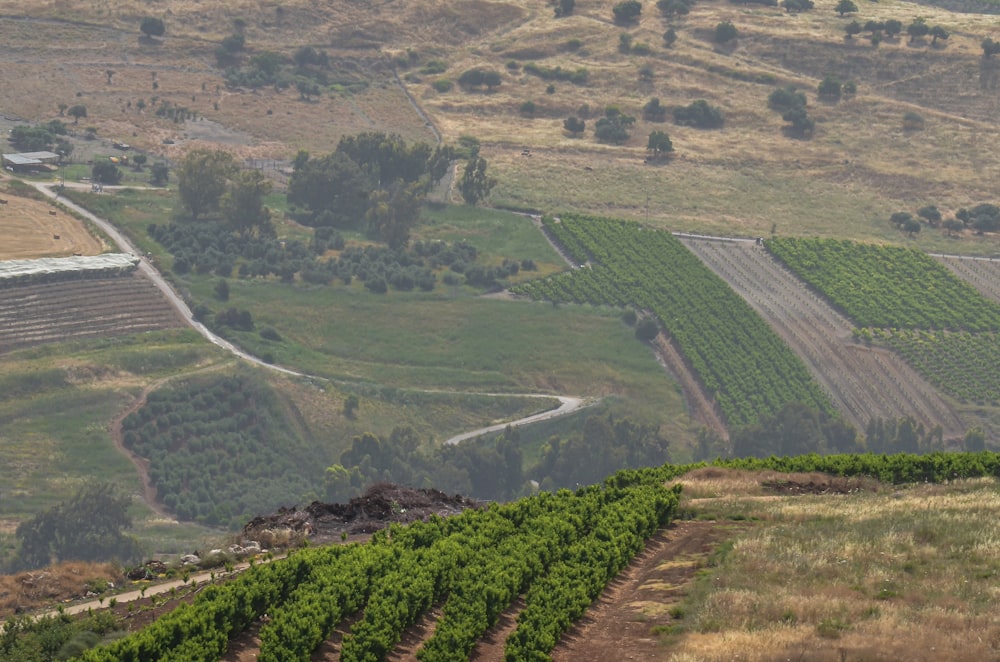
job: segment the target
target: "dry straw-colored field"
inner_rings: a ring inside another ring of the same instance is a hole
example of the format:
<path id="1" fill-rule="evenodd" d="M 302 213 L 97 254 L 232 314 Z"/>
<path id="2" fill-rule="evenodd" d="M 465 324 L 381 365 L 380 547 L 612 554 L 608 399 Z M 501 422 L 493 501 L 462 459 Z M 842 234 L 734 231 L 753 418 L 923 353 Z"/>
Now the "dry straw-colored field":
<path id="1" fill-rule="evenodd" d="M 41 201 L 7 194 L 3 199 L 7 202 L 0 205 L 0 236 L 4 237 L 0 243 L 0 260 L 17 259 L 30 259 L 42 257 L 63 257 L 73 255 L 95 255 L 103 252 L 104 247 L 101 241 L 93 236 L 80 220 Z"/>

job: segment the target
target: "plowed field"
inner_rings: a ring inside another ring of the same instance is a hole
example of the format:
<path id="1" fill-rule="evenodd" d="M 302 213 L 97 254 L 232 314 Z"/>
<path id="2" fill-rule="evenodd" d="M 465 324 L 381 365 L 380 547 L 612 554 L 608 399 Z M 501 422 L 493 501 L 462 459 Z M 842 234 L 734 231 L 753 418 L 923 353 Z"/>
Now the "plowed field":
<path id="1" fill-rule="evenodd" d="M 135 273 L 131 276 L 72 280 L 0 288 L 0 353 L 49 342 L 134 333 L 183 326 L 183 321 L 150 280 Z"/>
<path id="2" fill-rule="evenodd" d="M 954 411 L 936 390 L 894 353 L 855 342 L 852 336 L 853 325 L 812 292 L 752 241 L 724 241 L 681 237 L 682 241 L 756 310 L 800 357 L 846 419 L 860 429 L 864 429 L 870 419 L 877 417 L 893 419 L 909 415 L 928 426 L 940 425 L 946 438 L 956 438 L 964 435 L 964 426 Z"/>

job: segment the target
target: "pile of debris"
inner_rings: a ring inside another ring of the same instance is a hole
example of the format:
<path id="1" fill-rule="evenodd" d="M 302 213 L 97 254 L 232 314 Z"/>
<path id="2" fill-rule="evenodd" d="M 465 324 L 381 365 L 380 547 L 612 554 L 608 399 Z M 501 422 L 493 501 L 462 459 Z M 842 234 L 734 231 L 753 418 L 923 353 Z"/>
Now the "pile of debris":
<path id="1" fill-rule="evenodd" d="M 429 519 L 431 515 L 447 516 L 481 506 L 480 502 L 458 495 L 450 496 L 436 489 L 412 489 L 389 483 L 378 483 L 371 486 L 362 496 L 352 499 L 346 504 L 329 504 L 316 501 L 304 508 L 283 508 L 273 515 L 256 517 L 243 528 L 242 540 L 253 540 L 269 547 L 279 547 L 308 537 L 317 543 L 336 542 L 348 537 L 371 534 L 393 523 L 407 523 Z"/>

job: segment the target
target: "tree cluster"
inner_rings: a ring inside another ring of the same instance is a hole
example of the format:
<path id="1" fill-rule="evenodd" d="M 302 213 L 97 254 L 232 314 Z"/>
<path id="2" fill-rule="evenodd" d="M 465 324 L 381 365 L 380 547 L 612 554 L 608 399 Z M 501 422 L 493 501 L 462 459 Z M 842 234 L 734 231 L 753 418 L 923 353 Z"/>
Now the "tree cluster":
<path id="1" fill-rule="evenodd" d="M 60 155 L 67 156 L 72 152 L 73 146 L 69 141 L 62 137 L 68 134 L 67 126 L 59 120 L 52 120 L 44 124 L 35 126 L 25 125 L 18 125 L 12 128 L 8 136 L 8 141 L 17 149 L 24 152 L 37 151 L 54 151 Z M 82 117 L 87 115 L 84 106 L 73 106 L 70 110 L 77 108 L 83 109 Z"/>
<path id="2" fill-rule="evenodd" d="M 697 100 L 687 106 L 675 108 L 673 114 L 675 123 L 679 125 L 707 129 L 721 128 L 724 124 L 724 118 L 719 108 L 711 105 L 705 100 Z"/>
<path id="3" fill-rule="evenodd" d="M 738 429 L 731 437 L 733 457 L 749 457 L 794 456 L 812 453 L 849 453 L 858 451 L 857 434 L 855 429 L 838 418 L 803 404 L 794 402 L 787 404 L 775 414 L 762 416 L 757 423 Z"/>
<path id="4" fill-rule="evenodd" d="M 798 91 L 794 85 L 789 85 L 783 88 L 776 88 L 769 96 L 768 105 L 771 109 L 782 113 L 782 119 L 789 123 L 785 130 L 792 136 L 802 138 L 811 135 L 816 123 L 808 116 L 806 108 L 807 104 L 805 94 Z"/>
<path id="5" fill-rule="evenodd" d="M 601 142 L 619 144 L 624 143 L 630 136 L 629 130 L 635 122 L 635 118 L 625 114 L 616 106 L 608 106 L 605 111 L 605 115 L 596 121 L 595 128 L 595 138 Z"/>
<path id="6" fill-rule="evenodd" d="M 403 246 L 408 241 L 410 229 L 418 222 L 421 207 L 427 190 L 446 173 L 455 152 L 451 147 L 432 148 L 425 143 L 406 144 L 399 136 L 375 131 L 342 138 L 334 152 L 316 159 L 304 151 L 296 157 L 287 195 L 289 203 L 306 211 L 297 215 L 300 220 L 311 225 L 359 229 L 364 227 L 372 237 L 384 241 L 393 247 Z"/>
<path id="7" fill-rule="evenodd" d="M 935 205 L 927 205 L 917 210 L 915 218 L 913 213 L 905 211 L 895 212 L 890 216 L 890 221 L 896 228 L 913 235 L 921 231 L 924 224 L 932 228 L 942 228 L 947 234 L 954 236 L 969 228 L 979 233 L 1000 231 L 1000 207 L 991 203 L 982 203 L 970 208 L 961 208 L 955 212 L 953 216 L 946 218 Z"/>
<path id="8" fill-rule="evenodd" d="M 108 561 L 116 559 L 123 563 L 137 562 L 142 555 L 137 540 L 123 533 L 133 525 L 128 510 L 132 500 L 128 495 L 120 493 L 113 485 L 105 483 L 84 486 L 70 499 L 36 515 L 18 525 L 15 534 L 20 543 L 15 565 L 20 569 L 32 569 L 46 566 L 55 561 Z"/>

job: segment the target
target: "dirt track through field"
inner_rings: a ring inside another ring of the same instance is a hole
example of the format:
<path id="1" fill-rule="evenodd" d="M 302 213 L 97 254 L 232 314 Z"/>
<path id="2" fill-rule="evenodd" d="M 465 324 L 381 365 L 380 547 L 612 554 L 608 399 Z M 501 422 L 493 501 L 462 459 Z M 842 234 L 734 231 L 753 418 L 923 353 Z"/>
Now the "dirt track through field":
<path id="1" fill-rule="evenodd" d="M 851 322 L 834 310 L 778 263 L 761 247 L 752 241 L 714 240 L 680 237 L 681 241 L 754 308 L 798 355 L 847 421 L 863 431 L 872 418 L 894 419 L 908 415 L 930 427 L 940 424 L 945 438 L 961 438 L 965 428 L 958 416 L 936 390 L 894 353 L 887 350 L 866 346 L 853 340 Z"/>

